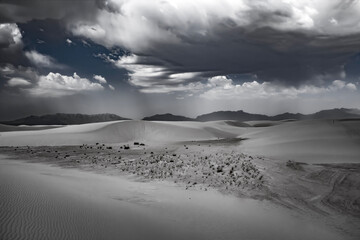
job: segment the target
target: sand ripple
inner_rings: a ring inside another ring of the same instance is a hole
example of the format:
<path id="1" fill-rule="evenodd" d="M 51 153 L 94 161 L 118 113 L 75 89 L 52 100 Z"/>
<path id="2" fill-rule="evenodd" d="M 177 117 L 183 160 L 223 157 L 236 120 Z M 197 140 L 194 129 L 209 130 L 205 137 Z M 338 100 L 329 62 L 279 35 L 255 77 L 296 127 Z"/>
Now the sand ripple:
<path id="1" fill-rule="evenodd" d="M 65 169 L 56 168 L 39 164 L 32 164 L 11 160 L 0 161 L 0 240 L 33 239 L 138 239 L 255 239 L 259 240 L 286 239 L 324 239 L 328 240 L 337 239 L 353 239 L 336 231 L 330 230 L 322 224 L 299 218 L 295 218 L 283 209 L 252 200 L 247 201 L 221 195 L 215 192 L 193 191 L 180 190 L 172 186 L 158 185 L 149 195 L 139 194 L 149 190 L 152 185 L 148 183 L 130 182 L 113 177 Z"/>

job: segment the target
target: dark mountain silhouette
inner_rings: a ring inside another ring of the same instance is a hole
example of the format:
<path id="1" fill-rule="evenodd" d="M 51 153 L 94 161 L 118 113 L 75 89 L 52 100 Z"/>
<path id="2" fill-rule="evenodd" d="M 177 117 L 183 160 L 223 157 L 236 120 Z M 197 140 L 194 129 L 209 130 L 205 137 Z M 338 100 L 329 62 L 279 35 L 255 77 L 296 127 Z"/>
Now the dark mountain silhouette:
<path id="1" fill-rule="evenodd" d="M 287 112 L 285 113 L 273 116 L 270 117 L 270 120 L 281 120 L 292 119 L 297 120 L 306 119 L 307 115 L 302 114 L 298 113 L 291 113 Z"/>
<path id="2" fill-rule="evenodd" d="M 143 120 L 148 121 L 195 121 L 195 119 L 190 118 L 182 116 L 170 114 L 171 113 L 167 113 L 165 114 L 159 114 L 143 118 Z"/>
<path id="3" fill-rule="evenodd" d="M 260 114 L 255 114 L 247 113 L 241 110 L 239 111 L 222 111 L 201 115 L 196 118 L 197 121 L 205 121 L 228 120 L 244 121 L 261 120 L 283 120 L 292 119 L 296 120 L 315 119 L 351 119 L 360 118 L 360 110 L 356 109 L 338 108 L 334 109 L 324 110 L 311 114 L 289 113 L 285 113 L 273 116 L 269 116 Z"/>
<path id="4" fill-rule="evenodd" d="M 241 110 L 239 111 L 219 111 L 201 115 L 194 119 L 183 116 L 175 115 L 169 113 L 165 114 L 159 114 L 143 118 L 143 120 L 150 121 L 206 121 L 229 120 L 242 122 L 242 121 L 265 120 L 285 120 L 292 119 L 296 120 L 315 119 L 340 119 L 344 120 L 351 119 L 360 119 L 360 110 L 358 109 L 337 108 L 335 109 L 324 110 L 311 114 L 289 113 L 285 113 L 273 116 L 267 116 L 269 115 L 247 113 Z M 124 118 L 114 114 L 97 114 L 93 115 L 79 114 L 70 114 L 59 113 L 40 116 L 30 116 L 16 120 L 0 122 L 0 124 L 13 125 L 66 125 L 101 122 L 123 120 L 129 120 L 128 118 Z"/>
<path id="5" fill-rule="evenodd" d="M 80 124 L 111 121 L 122 120 L 128 120 L 126 119 L 114 114 L 96 114 L 92 115 L 80 114 L 70 114 L 58 113 L 56 114 L 45 115 L 39 116 L 33 116 L 33 115 L 23 118 L 17 119 L 17 120 L 1 122 L 2 124 L 11 125 L 65 125 Z"/>
<path id="6" fill-rule="evenodd" d="M 313 114 L 307 115 L 312 119 L 345 119 L 360 118 L 360 111 L 357 109 L 350 109 L 342 108 L 338 108 L 336 109 L 324 110 L 317 112 Z"/>
<path id="7" fill-rule="evenodd" d="M 258 114 L 253 114 L 245 112 L 241 110 L 239 111 L 220 111 L 207 114 L 201 115 L 196 118 L 197 121 L 207 121 L 226 120 L 249 121 L 254 120 L 270 120 L 270 117 L 266 115 Z"/>

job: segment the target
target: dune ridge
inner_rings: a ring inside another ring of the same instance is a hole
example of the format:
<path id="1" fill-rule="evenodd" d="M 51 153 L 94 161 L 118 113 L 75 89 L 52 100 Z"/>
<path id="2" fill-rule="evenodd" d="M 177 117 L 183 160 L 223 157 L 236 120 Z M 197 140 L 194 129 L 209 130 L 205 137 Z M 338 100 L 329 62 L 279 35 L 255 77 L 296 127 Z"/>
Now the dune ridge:
<path id="1" fill-rule="evenodd" d="M 243 151 L 254 154 L 262 155 L 283 160 L 294 160 L 312 163 L 359 163 L 360 149 L 360 121 L 315 120 L 298 121 L 287 122 L 269 127 L 258 127 L 241 136 L 248 139 L 240 146 Z"/>
<path id="2" fill-rule="evenodd" d="M 292 160 L 316 163 L 342 163 L 346 162 L 358 163 L 360 154 L 360 120 L 347 121 L 331 120 L 323 120 L 281 121 L 277 122 L 271 121 L 240 122 L 226 121 L 200 122 L 156 122 L 126 120 L 120 121 L 66 126 L 42 130 L 0 132 L 0 146 L 33 146 L 50 145 L 54 146 L 65 145 L 93 144 L 97 142 L 110 144 L 125 143 L 136 141 L 142 141 L 153 144 L 160 143 L 164 144 L 174 142 L 208 140 L 240 138 L 244 140 L 239 143 L 239 150 L 247 153 L 285 160 Z"/>
<path id="3" fill-rule="evenodd" d="M 97 123 L 77 125 L 65 126 L 57 128 L 38 131 L 2 132 L 0 135 L 0 146 L 13 145 L 13 146 L 28 145 L 32 146 L 41 145 L 77 145 L 97 142 L 112 143 L 118 143 L 136 140 L 149 141 L 176 141 L 195 140 L 219 138 L 228 138 L 235 137 L 243 131 L 237 127 L 225 126 L 221 126 L 221 124 L 214 122 L 206 123 L 184 122 L 157 122 L 135 121 L 114 121 L 116 122 Z"/>

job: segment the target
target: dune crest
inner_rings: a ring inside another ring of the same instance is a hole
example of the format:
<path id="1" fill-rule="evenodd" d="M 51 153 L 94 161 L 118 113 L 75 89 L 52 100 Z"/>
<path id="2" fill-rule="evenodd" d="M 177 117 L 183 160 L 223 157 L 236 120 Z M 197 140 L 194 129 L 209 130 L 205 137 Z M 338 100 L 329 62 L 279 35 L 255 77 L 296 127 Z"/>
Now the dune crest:
<path id="1" fill-rule="evenodd" d="M 202 123 L 190 122 L 157 122 L 135 121 L 115 121 L 117 122 L 96 123 L 77 125 L 65 126 L 60 128 L 35 131 L 3 132 L 0 136 L 0 145 L 5 146 L 14 145 L 12 146 L 28 145 L 32 146 L 41 145 L 77 145 L 97 142 L 110 143 L 119 143 L 137 140 L 146 141 L 162 141 L 167 142 L 193 140 L 201 140 L 219 138 L 229 138 L 238 136 L 242 131 L 241 129 L 227 125 L 222 125 L 217 122 Z"/>

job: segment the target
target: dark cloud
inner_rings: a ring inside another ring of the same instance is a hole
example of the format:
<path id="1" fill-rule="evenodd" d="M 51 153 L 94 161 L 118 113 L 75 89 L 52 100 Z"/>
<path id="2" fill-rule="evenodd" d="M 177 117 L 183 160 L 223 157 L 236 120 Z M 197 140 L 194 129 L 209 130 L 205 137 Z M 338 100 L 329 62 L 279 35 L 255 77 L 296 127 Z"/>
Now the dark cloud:
<path id="1" fill-rule="evenodd" d="M 35 19 L 69 19 L 73 20 L 78 19 L 90 19 L 95 15 L 93 15 L 102 1 L 100 0 L 71 0 L 73 1 L 65 0 L 50 0 L 46 1 L 42 0 L 0 0 L 0 22 L 6 23 L 17 22 L 26 22 Z"/>
<path id="2" fill-rule="evenodd" d="M 159 85 L 175 85 L 180 83 L 184 84 L 193 81 L 201 81 L 207 78 L 218 75 L 241 74 L 255 74 L 260 81 L 274 81 L 281 82 L 286 85 L 298 85 L 321 78 L 325 81 L 332 81 L 339 78 L 344 78 L 344 65 L 349 58 L 360 50 L 360 36 L 322 37 L 313 37 L 311 33 L 281 32 L 268 28 L 263 28 L 252 31 L 245 29 L 222 30 L 218 34 L 225 37 L 220 39 L 208 40 L 204 43 L 181 42 L 180 44 L 166 43 L 153 43 L 152 48 L 145 51 L 139 52 L 137 57 L 128 62 L 124 56 L 114 63 L 130 71 L 130 82 L 142 87 L 155 87 Z M 193 74 L 190 78 L 180 78 L 182 73 Z"/>
<path id="3" fill-rule="evenodd" d="M 193 81 L 200 81 L 216 75 L 243 74 L 255 74 L 263 81 L 277 81 L 296 86 L 306 81 L 312 81 L 320 76 L 341 76 L 345 63 L 349 57 L 359 52 L 360 46 L 360 33 L 356 24 L 360 19 L 360 5 L 359 1 L 323 0 L 298 2 L 294 1 L 277 1 L 273 0 L 259 1 L 244 0 L 221 3 L 214 1 L 149 1 L 141 0 L 103 1 L 99 0 L 81 1 L 2 1 L 0 13 L 4 22 L 22 22 L 34 19 L 61 19 L 70 31 L 77 35 L 86 37 L 97 43 L 109 47 L 125 47 L 137 56 L 136 61 L 122 66 L 130 72 L 130 81 L 133 85 L 143 87 L 183 84 Z M 115 66 L 121 67 L 121 58 Z M 148 74 L 142 70 L 147 68 Z"/>
<path id="4" fill-rule="evenodd" d="M 15 66 L 11 64 L 7 64 L 1 67 L 0 68 L 0 72 L 1 76 L 5 79 L 9 79 L 15 77 L 22 78 L 28 80 L 32 81 L 30 82 L 35 82 L 38 78 L 38 74 L 36 70 L 30 67 L 26 67 L 22 66 L 15 67 Z"/>
<path id="5" fill-rule="evenodd" d="M 17 24 L 12 23 L 8 23 L 6 24 L 0 24 L 0 65 L 8 63 L 22 63 L 26 62 L 26 60 L 22 52 L 23 44 L 22 39 L 22 35 L 19 28 L 18 28 Z"/>
<path id="6" fill-rule="evenodd" d="M 216 75 L 243 74 L 256 74 L 261 81 L 275 81 L 290 85 L 297 85 L 310 81 L 317 81 L 322 75 L 324 81 L 332 81 L 343 74 L 344 65 L 349 58 L 360 51 L 360 32 L 357 26 L 360 19 L 360 1 L 307 1 L 303 2 L 270 0 L 264 1 L 229 1 L 221 4 L 215 1 L 156 1 L 152 2 L 140 0 L 124 1 L 108 1 L 108 7 L 103 7 L 92 20 L 69 25 L 69 29 L 76 35 L 83 36 L 107 47 L 120 46 L 128 49 L 137 56 L 130 64 L 123 57 L 113 63 L 130 71 L 130 81 L 133 85 L 145 88 L 167 85 L 171 86 L 184 84 L 193 81 L 200 81 Z"/>
<path id="7" fill-rule="evenodd" d="M 206 100 L 219 109 L 233 103 L 232 109 L 240 108 L 238 102 L 223 99 L 241 99 L 251 106 L 253 99 L 266 90 L 271 95 L 279 96 L 283 93 L 294 92 L 295 100 L 302 92 L 325 89 L 317 92 L 335 95 L 333 83 L 343 83 L 343 87 L 335 93 L 345 97 L 350 92 L 355 96 L 358 91 L 359 71 L 359 58 L 360 46 L 360 2 L 353 0 L 265 0 L 261 1 L 245 0 L 230 0 L 226 1 L 210 0 L 80 0 L 76 1 L 48 0 L 21 1 L 13 0 L 0 0 L 0 81 L 1 111 L 8 111 L 15 115 L 17 110 L 31 113 L 31 108 L 37 113 L 66 110 L 77 111 L 84 109 L 89 112 L 94 104 L 100 112 L 105 109 L 116 112 L 120 101 L 126 109 L 140 109 L 149 114 L 167 107 L 169 112 L 179 106 L 184 109 L 182 101 L 193 108 L 193 102 L 200 101 L 196 111 L 203 113 Z M 91 79 L 94 74 L 104 76 L 110 85 L 115 86 L 116 91 L 105 90 L 91 93 L 98 101 L 90 100 L 90 96 L 80 93 L 58 99 L 40 100 L 25 90 L 34 89 L 41 94 L 49 83 L 52 87 L 48 95 L 55 95 L 66 87 L 66 79 L 77 79 L 75 72 L 84 79 Z M 226 79 L 219 85 L 211 83 L 215 78 Z M 262 107 L 269 99 L 265 99 L 257 104 Z M 244 101 L 240 96 L 251 96 Z M 14 101 L 9 106 L 5 101 Z M 344 103 L 351 102 L 344 97 Z M 116 92 L 122 97 L 114 97 Z M 157 95 L 153 93 L 173 93 Z M 276 104 L 282 100 L 277 97 Z M 239 76 L 235 80 L 230 76 Z M 15 109 L 6 110 L 10 106 Z M 117 100 L 110 100 L 110 96 Z"/>

